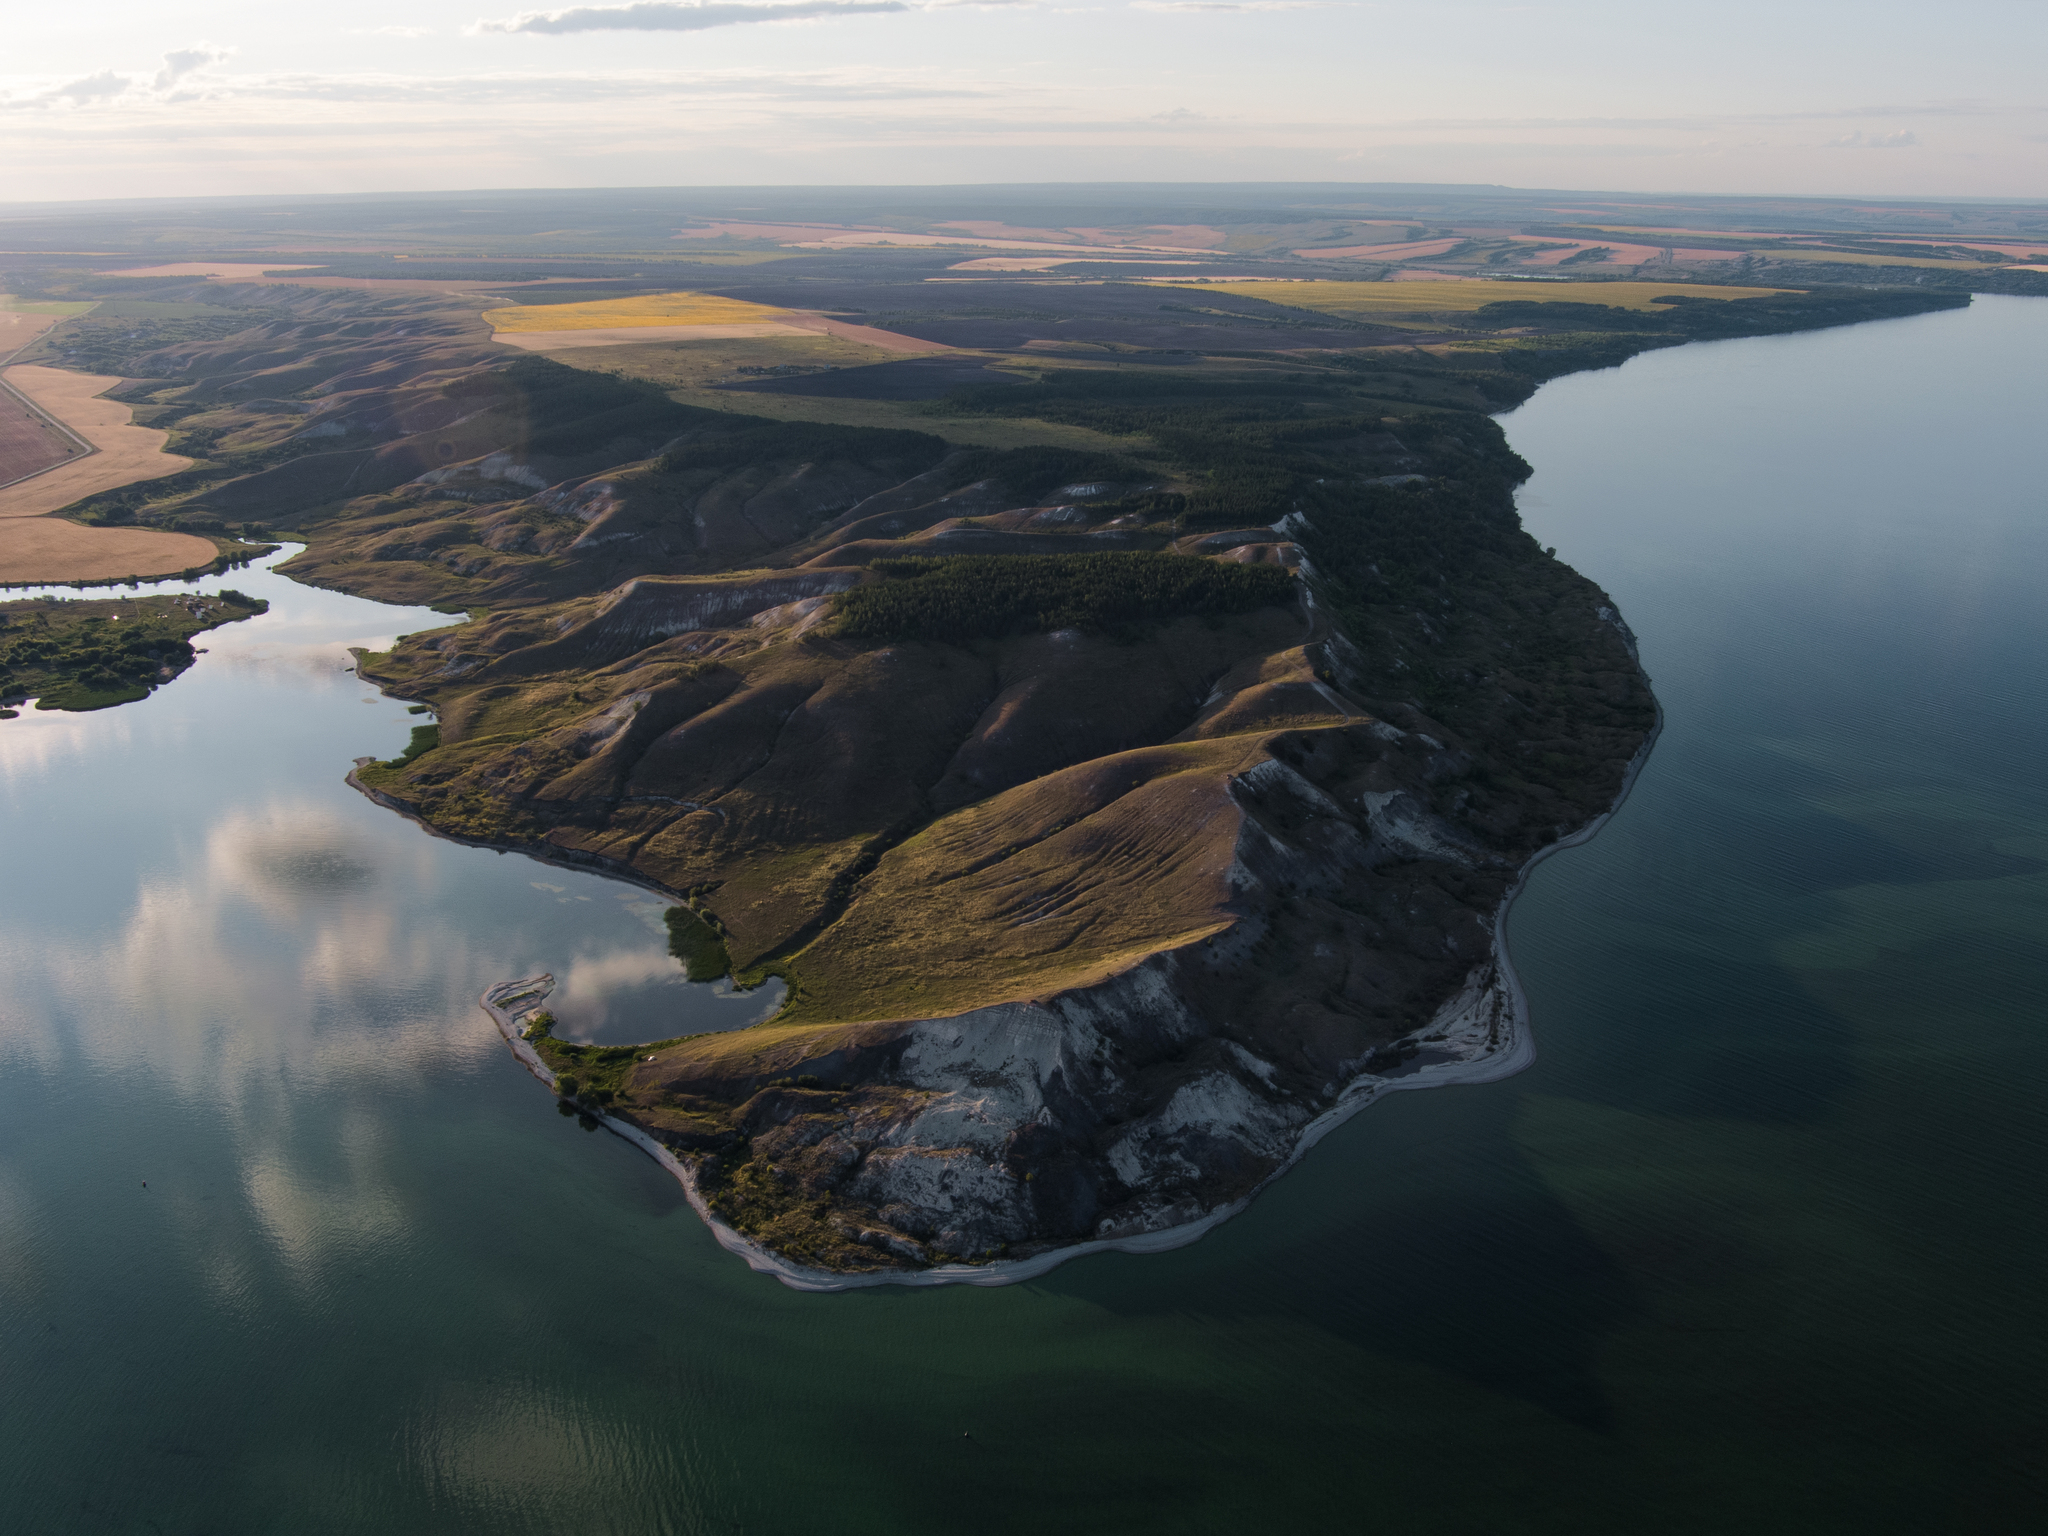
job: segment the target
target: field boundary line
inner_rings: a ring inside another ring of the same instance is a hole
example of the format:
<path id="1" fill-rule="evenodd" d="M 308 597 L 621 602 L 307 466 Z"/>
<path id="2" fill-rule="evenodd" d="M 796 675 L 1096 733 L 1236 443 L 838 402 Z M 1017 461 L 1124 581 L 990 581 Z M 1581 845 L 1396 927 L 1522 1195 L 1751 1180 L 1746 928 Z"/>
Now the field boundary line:
<path id="1" fill-rule="evenodd" d="M 5 482 L 0 482 L 0 491 L 39 477 L 69 464 L 76 463 L 102 452 L 99 446 L 71 427 L 5 379 L 5 370 L 14 365 L 20 354 L 44 339 L 50 333 L 46 330 L 29 339 L 0 361 L 0 390 L 21 404 L 26 410 L 83 450 L 81 457 L 67 459 Z"/>

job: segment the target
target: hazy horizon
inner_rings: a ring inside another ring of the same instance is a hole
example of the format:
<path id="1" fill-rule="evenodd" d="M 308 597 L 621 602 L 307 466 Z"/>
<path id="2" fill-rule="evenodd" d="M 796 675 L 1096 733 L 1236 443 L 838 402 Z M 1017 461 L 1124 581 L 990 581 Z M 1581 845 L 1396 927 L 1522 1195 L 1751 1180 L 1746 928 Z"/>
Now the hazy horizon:
<path id="1" fill-rule="evenodd" d="M 1074 7 L 1019 0 L 656 0 L 533 11 L 490 0 L 367 3 L 341 22 L 311 22 L 242 0 L 168 6 L 105 1 L 15 18 L 0 97 L 5 202 L 538 188 L 1265 182 L 1420 183 L 1703 195 L 2031 200 L 2048 194 L 2048 100 L 2033 64 L 2048 36 L 2041 7 L 1991 0 L 1948 7 L 1931 29 L 1923 7 L 1826 3 L 1790 10 L 1737 0 L 1706 21 L 1644 17 L 1614 0 L 1506 6 L 1452 0 L 1424 9 L 1313 0 L 1126 0 Z"/>

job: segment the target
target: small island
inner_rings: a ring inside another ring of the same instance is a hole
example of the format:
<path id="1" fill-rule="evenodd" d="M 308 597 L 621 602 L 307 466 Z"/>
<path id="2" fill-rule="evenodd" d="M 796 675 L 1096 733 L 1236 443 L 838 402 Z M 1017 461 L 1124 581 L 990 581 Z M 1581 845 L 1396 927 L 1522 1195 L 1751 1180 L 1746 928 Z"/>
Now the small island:
<path id="1" fill-rule="evenodd" d="M 34 697 L 40 710 L 88 711 L 139 700 L 192 665 L 197 653 L 189 640 L 200 632 L 267 612 L 268 603 L 231 589 L 222 592 L 63 600 L 51 596 L 0 604 L 0 718 L 12 718 L 17 711 L 8 707 Z"/>

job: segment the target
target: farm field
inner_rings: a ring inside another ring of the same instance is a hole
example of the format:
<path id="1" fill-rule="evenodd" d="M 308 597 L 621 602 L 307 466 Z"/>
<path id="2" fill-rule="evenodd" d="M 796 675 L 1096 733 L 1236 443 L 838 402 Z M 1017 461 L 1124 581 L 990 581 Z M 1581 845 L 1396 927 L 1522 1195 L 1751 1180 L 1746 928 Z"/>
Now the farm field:
<path id="1" fill-rule="evenodd" d="M 0 295 L 0 361 L 13 356 L 30 345 L 56 322 L 54 316 L 28 313 L 6 307 L 6 298 Z"/>
<path id="2" fill-rule="evenodd" d="M 22 364 L 5 371 L 4 382 L 95 445 L 96 454 L 0 492 L 0 521 L 37 517 L 55 511 L 87 495 L 190 468 L 192 460 L 162 452 L 169 435 L 163 431 L 133 426 L 131 407 L 102 397 L 121 379 Z"/>
<path id="3" fill-rule="evenodd" d="M 1781 250 L 1769 252 L 1772 261 L 1781 260 L 1863 266 L 1897 266 L 1962 271 L 1980 271 L 1985 264 L 1966 260 L 1928 257 L 1893 256 L 1830 250 Z"/>
<path id="4" fill-rule="evenodd" d="M 162 452 L 167 433 L 132 425 L 130 407 L 101 397 L 120 379 L 25 365 L 7 369 L 4 382 L 92 443 L 98 451 L 0 490 L 0 583 L 101 580 L 131 575 L 157 575 L 211 562 L 216 552 L 212 541 L 189 534 L 137 528 L 90 528 L 46 515 L 92 494 L 189 468 L 191 460 Z"/>
<path id="5" fill-rule="evenodd" d="M 192 261 L 167 263 L 100 272 L 94 275 L 133 278 L 160 277 L 203 277 L 241 280 L 262 279 L 267 273 L 309 270 L 310 263 L 224 262 Z"/>
<path id="6" fill-rule="evenodd" d="M 208 564 L 218 552 L 214 542 L 194 535 L 139 528 L 93 528 L 51 517 L 0 520 L 0 586 L 117 580 L 128 576 L 157 577 Z"/>
<path id="7" fill-rule="evenodd" d="M 1664 295 L 1723 300 L 1797 291 L 1781 288 L 1646 282 L 1561 282 L 1416 280 L 1373 282 L 1316 281 L 1300 282 L 1257 281 L 1200 285 L 1194 292 L 1220 292 L 1343 315 L 1413 312 L 1475 311 L 1485 305 L 1503 301 L 1578 302 L 1645 311 L 1670 308 L 1654 301 Z"/>
<path id="8" fill-rule="evenodd" d="M 75 456 L 78 449 L 11 393 L 0 391 L 0 487 L 43 472 Z"/>
<path id="9" fill-rule="evenodd" d="M 793 328 L 780 322 L 745 324 L 629 326 L 582 329 L 503 330 L 495 332 L 492 340 L 527 352 L 550 353 L 598 347 L 645 345 L 654 342 L 768 337 L 791 332 Z"/>
<path id="10" fill-rule="evenodd" d="M 786 319 L 788 311 L 750 302 L 694 292 L 678 292 L 564 304 L 514 306 L 485 311 L 482 318 L 498 332 L 610 331 L 629 328 L 761 325 Z"/>
<path id="11" fill-rule="evenodd" d="M 780 326 L 771 328 L 701 327 L 673 337 L 664 330 L 633 330 L 614 343 L 610 333 L 539 333 L 538 339 L 559 337 L 562 346 L 528 350 L 547 350 L 572 367 L 585 364 L 650 380 L 674 391 L 706 391 L 752 379 L 777 377 L 776 369 L 793 373 L 852 369 L 889 360 L 896 352 L 824 334 Z M 601 359 L 579 359 L 574 350 L 585 335 L 606 338 L 597 344 L 609 347 Z M 729 399 L 716 399 L 721 408 L 729 406 Z"/>

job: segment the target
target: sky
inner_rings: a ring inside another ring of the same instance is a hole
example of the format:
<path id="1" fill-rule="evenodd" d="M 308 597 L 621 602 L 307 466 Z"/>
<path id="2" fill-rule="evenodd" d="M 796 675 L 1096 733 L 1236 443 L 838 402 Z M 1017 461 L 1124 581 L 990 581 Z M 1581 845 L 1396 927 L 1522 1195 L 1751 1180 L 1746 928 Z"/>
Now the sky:
<path id="1" fill-rule="evenodd" d="M 657 0 L 533 10 L 514 0 L 356 0 L 332 8 L 240 0 L 87 0 L 31 6 L 16 0 L 0 58 L 0 201 L 475 188 L 1093 181 L 1427 181 L 1627 191 L 2042 199 L 2048 193 L 2048 6 L 2040 0 L 1950 0 L 1939 6 L 1880 0 L 1736 0 L 1685 8 L 1606 0 L 1501 5 L 1455 0 L 1378 4 L 1325 0 Z"/>

